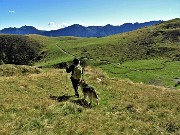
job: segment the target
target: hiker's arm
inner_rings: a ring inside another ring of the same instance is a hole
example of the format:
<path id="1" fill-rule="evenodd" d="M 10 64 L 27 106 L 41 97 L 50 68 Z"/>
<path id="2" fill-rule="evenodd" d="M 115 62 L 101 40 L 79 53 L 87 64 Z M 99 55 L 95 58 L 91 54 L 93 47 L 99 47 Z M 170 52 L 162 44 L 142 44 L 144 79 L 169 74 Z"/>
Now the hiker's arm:
<path id="1" fill-rule="evenodd" d="M 66 68 L 66 72 L 69 73 L 72 71 L 73 71 L 74 67 L 74 65 L 71 65 L 70 67 L 67 66 Z"/>

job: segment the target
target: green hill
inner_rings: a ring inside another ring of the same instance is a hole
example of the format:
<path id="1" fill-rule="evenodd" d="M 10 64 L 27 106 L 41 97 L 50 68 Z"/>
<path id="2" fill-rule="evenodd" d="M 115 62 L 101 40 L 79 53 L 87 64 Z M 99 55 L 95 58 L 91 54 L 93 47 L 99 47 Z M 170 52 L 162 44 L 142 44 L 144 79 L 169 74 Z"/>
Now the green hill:
<path id="1" fill-rule="evenodd" d="M 136 30 L 132 32 L 121 34 L 116 35 L 103 38 L 95 38 L 72 40 L 63 40 L 63 39 L 58 42 L 58 44 L 62 49 L 66 50 L 72 54 L 79 56 L 103 60 L 107 60 L 111 62 L 120 63 L 121 63 L 128 60 L 136 60 L 153 58 L 157 58 L 161 57 L 166 58 L 173 60 L 179 60 L 179 43 L 180 28 L 178 27 L 180 23 L 180 19 L 175 19 L 170 21 L 153 26 Z"/>
<path id="2" fill-rule="evenodd" d="M 44 59 L 36 64 L 37 66 L 50 67 L 59 63 L 64 62 L 71 61 L 74 56 L 81 58 L 86 58 L 87 65 L 98 67 L 105 71 L 112 77 L 124 78 L 128 78 L 136 82 L 142 82 L 148 84 L 153 84 L 171 87 L 175 85 L 174 78 L 180 78 L 180 74 L 179 70 L 180 62 L 179 63 L 180 57 L 180 19 L 175 19 L 153 26 L 147 27 L 130 32 L 101 38 L 88 38 L 66 37 L 51 38 L 34 35 L 30 35 L 28 36 L 44 44 L 45 48 L 42 54 Z"/>

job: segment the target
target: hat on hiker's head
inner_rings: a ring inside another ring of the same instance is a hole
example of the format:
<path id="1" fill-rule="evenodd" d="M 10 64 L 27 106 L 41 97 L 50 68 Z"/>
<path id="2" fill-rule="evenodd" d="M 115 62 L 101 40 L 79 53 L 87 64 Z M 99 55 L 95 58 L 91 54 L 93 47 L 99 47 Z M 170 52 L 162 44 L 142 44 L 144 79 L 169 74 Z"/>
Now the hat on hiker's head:
<path id="1" fill-rule="evenodd" d="M 79 61 L 76 57 L 73 61 L 74 64 L 79 64 Z"/>

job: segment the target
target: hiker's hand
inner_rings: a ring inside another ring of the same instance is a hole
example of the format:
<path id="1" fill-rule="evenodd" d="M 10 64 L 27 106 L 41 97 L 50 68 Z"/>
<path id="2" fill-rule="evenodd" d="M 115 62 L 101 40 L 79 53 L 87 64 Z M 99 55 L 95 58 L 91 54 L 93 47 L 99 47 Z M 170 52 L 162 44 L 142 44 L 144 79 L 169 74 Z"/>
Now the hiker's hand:
<path id="1" fill-rule="evenodd" d="M 65 65 L 66 69 L 68 66 L 68 64 L 66 62 Z"/>

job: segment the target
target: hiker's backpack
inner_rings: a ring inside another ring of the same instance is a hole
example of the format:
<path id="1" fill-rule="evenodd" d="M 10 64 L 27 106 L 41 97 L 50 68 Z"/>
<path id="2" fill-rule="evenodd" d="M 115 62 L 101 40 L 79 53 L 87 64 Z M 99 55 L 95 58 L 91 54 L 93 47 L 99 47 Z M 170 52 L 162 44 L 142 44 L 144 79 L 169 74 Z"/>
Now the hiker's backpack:
<path id="1" fill-rule="evenodd" d="M 78 66 L 75 66 L 74 70 L 74 74 L 71 76 L 75 79 L 80 79 L 82 74 L 82 69 L 80 65 L 76 65 Z"/>

